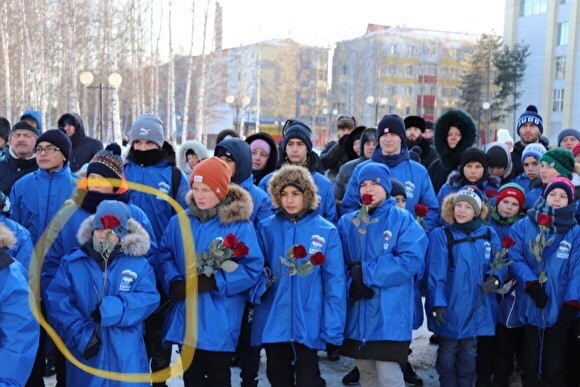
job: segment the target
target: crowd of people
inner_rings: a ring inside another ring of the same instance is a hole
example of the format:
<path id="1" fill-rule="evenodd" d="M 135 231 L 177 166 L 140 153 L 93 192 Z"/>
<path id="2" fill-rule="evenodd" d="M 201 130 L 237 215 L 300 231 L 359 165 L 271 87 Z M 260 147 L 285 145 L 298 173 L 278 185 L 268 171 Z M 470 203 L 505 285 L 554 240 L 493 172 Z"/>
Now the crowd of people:
<path id="1" fill-rule="evenodd" d="M 256 133 L 243 140 L 234 130 L 221 131 L 212 154 L 204 144 L 189 140 L 176 148 L 164 138 L 164 122 L 154 114 L 141 114 L 132 124 L 126 145 L 102 144 L 86 135 L 81 116 L 70 112 L 59 117 L 57 129 L 43 130 L 40 112 L 27 110 L 15 125 L 0 117 L 0 357 L 0 385 L 44 386 L 43 376 L 54 368 L 58 386 L 164 386 L 170 375 L 172 346 L 176 345 L 182 357 L 184 386 L 231 386 L 231 364 L 240 365 L 241 386 L 257 386 L 261 349 L 265 350 L 267 379 L 272 386 L 326 386 L 320 371 L 318 351 L 326 351 L 329 361 L 352 357 L 354 369 L 343 377 L 343 383 L 370 386 L 423 385 L 407 358 L 413 347 L 412 333 L 426 321 L 438 350 L 435 366 L 441 386 L 507 386 L 515 372 L 526 386 L 579 386 L 580 374 L 576 361 L 580 356 L 580 210 L 577 205 L 580 186 L 580 131 L 563 129 L 553 147 L 543 135 L 543 118 L 531 104 L 517 120 L 518 142 L 502 131 L 483 151 L 476 146 L 477 128 L 471 117 L 462 110 L 447 110 L 434 123 L 417 116 L 385 115 L 375 128 L 362 126 L 351 116 L 340 116 L 335 124 L 339 137 L 318 154 L 313 148 L 311 128 L 301 120 L 287 120 L 279 144 L 268 133 Z M 53 339 L 38 322 L 40 313 L 59 336 Z"/>

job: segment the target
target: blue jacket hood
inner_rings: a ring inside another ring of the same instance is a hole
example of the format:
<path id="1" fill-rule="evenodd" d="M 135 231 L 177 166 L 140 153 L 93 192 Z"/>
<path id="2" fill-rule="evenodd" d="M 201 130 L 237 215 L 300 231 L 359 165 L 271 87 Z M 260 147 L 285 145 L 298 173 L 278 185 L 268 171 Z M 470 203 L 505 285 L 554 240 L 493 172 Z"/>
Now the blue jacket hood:
<path id="1" fill-rule="evenodd" d="M 37 123 L 37 127 L 39 134 L 41 134 L 43 129 L 42 120 L 42 115 L 39 111 L 35 110 L 25 110 L 19 120 L 23 120 L 27 118 L 31 118 L 35 120 Z"/>
<path id="2" fill-rule="evenodd" d="M 215 155 L 218 156 L 226 155 L 235 161 L 236 165 L 236 171 L 232 177 L 232 181 L 237 184 L 243 183 L 252 173 L 252 157 L 249 144 L 238 138 L 228 138 L 219 143 L 216 147 L 215 151 Z"/>

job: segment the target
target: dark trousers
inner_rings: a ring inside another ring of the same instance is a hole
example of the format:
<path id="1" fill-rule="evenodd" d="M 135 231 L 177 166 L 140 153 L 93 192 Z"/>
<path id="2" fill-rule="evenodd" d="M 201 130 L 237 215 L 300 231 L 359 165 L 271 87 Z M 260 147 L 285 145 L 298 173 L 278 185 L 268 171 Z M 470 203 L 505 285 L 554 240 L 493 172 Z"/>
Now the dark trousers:
<path id="1" fill-rule="evenodd" d="M 240 335 L 238 343 L 238 348 L 240 356 L 240 377 L 244 380 L 252 381 L 257 379 L 259 370 L 260 360 L 260 347 L 251 346 L 251 334 L 253 313 L 254 309 L 252 304 L 246 303 L 242 322 Z"/>
<path id="2" fill-rule="evenodd" d="M 573 329 L 571 329 L 568 334 L 567 345 L 567 352 L 566 356 L 567 362 L 567 387 L 576 387 L 580 386 L 580 367 L 578 363 L 580 358 L 580 344 L 577 340 Z"/>
<path id="3" fill-rule="evenodd" d="M 525 341 L 524 345 L 522 382 L 524 387 L 549 386 L 565 386 L 566 376 L 566 361 L 565 357 L 566 349 L 566 334 L 552 328 L 541 330 L 535 327 L 529 325 L 524 328 Z M 541 378 L 538 374 L 541 366 Z"/>
<path id="4" fill-rule="evenodd" d="M 192 362 L 188 369 L 184 373 L 183 378 L 185 387 L 231 387 L 231 376 L 230 365 L 232 352 L 220 352 L 208 351 L 197 349 L 194 354 Z"/>
<path id="5" fill-rule="evenodd" d="M 317 350 L 309 348 L 304 345 L 296 343 L 278 343 L 276 344 L 265 344 L 267 359 L 267 374 L 268 380 L 273 387 L 290 387 L 295 386 L 300 387 L 304 386 L 315 387 L 324 386 L 326 382 L 321 378 L 318 360 Z"/>
<path id="6" fill-rule="evenodd" d="M 518 358 L 520 365 L 524 342 L 524 328 L 522 327 L 509 328 L 502 324 L 497 324 L 496 329 L 496 348 L 494 366 L 494 377 L 492 385 L 495 387 L 509 387 L 509 380 L 514 371 L 514 355 Z"/>
<path id="7" fill-rule="evenodd" d="M 45 359 L 45 347 L 47 335 L 46 331 L 41 327 L 40 329 L 39 344 L 33 368 L 26 384 L 26 387 L 43 387 L 45 386 L 43 378 L 45 373 L 46 366 Z"/>
<path id="8" fill-rule="evenodd" d="M 478 336 L 477 343 L 476 368 L 477 377 L 476 382 L 476 387 L 487 387 L 491 385 L 492 376 L 494 373 L 494 356 L 496 341 L 494 336 Z"/>
<path id="9" fill-rule="evenodd" d="M 167 298 L 158 283 L 157 287 L 161 296 L 160 305 L 163 305 L 153 313 L 145 322 L 145 343 L 148 357 L 150 360 L 151 371 L 154 372 L 166 369 L 170 366 L 171 358 L 171 346 L 164 346 L 162 342 L 163 336 L 163 332 L 162 328 L 167 308 L 162 306 L 167 306 L 166 302 Z M 164 382 L 159 383 L 154 383 L 153 386 L 166 386 Z M 167 376 L 169 378 L 169 370 Z"/>

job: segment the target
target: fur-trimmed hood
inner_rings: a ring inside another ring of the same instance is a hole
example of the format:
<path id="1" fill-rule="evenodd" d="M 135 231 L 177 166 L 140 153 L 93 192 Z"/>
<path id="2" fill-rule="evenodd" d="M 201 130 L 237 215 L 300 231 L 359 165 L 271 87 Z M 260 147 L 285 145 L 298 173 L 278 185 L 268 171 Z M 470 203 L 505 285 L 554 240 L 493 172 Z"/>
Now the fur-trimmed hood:
<path id="1" fill-rule="evenodd" d="M 12 231 L 4 224 L 0 222 L 0 249 L 12 249 L 16 243 L 17 242 L 16 237 Z"/>
<path id="2" fill-rule="evenodd" d="M 149 235 L 143 227 L 135 219 L 129 219 L 127 226 L 128 230 L 127 234 L 120 240 L 121 247 L 120 251 L 127 255 L 139 257 L 145 257 L 150 249 L 150 239 Z M 92 240 L 92 228 L 94 217 L 94 215 L 91 215 L 82 222 L 77 233 L 77 239 L 81 246 Z"/>
<path id="3" fill-rule="evenodd" d="M 434 145 L 443 166 L 449 169 L 455 168 L 459 163 L 459 157 L 462 152 L 470 147 L 475 143 L 477 132 L 476 126 L 472 118 L 466 112 L 459 110 L 449 110 L 439 117 L 435 125 L 434 134 Z M 451 126 L 457 127 L 461 133 L 462 137 L 455 149 L 449 148 L 447 141 L 447 134 Z"/>
<path id="4" fill-rule="evenodd" d="M 454 216 L 454 208 L 453 201 L 457 193 L 451 193 L 444 198 L 441 209 L 441 217 L 448 225 L 452 225 L 455 221 Z M 481 212 L 479 216 L 482 220 L 485 220 L 488 214 L 489 210 L 485 203 L 482 204 Z"/>
<path id="5" fill-rule="evenodd" d="M 210 157 L 210 154 L 206 147 L 201 143 L 195 140 L 191 140 L 183 143 L 180 147 L 177 156 L 177 166 L 189 176 L 192 171 L 190 167 L 187 162 L 186 152 L 189 150 L 193 150 L 198 157 L 200 161 Z"/>
<path id="6" fill-rule="evenodd" d="M 218 215 L 221 223 L 226 224 L 231 224 L 236 222 L 249 220 L 253 211 L 254 205 L 250 194 L 242 187 L 234 183 L 230 183 L 229 192 L 223 200 L 221 201 L 227 204 L 219 204 Z M 186 203 L 191 206 L 194 203 L 193 190 L 190 190 L 186 195 Z"/>
<path id="7" fill-rule="evenodd" d="M 317 194 L 318 189 L 311 174 L 306 168 L 292 165 L 287 165 L 283 167 L 270 178 L 268 190 L 270 195 L 272 204 L 275 208 L 282 208 L 281 193 L 282 188 L 289 183 L 293 183 L 298 185 L 304 189 L 304 210 L 316 210 L 320 204 L 320 200 Z"/>

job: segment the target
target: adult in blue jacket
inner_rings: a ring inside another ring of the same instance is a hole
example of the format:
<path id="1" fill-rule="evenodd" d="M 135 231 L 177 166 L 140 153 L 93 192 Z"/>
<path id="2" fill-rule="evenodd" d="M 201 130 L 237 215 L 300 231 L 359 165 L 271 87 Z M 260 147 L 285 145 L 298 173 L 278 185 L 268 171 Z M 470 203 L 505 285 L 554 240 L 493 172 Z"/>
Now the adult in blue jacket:
<path id="1" fill-rule="evenodd" d="M 11 257 L 20 262 L 26 271 L 28 272 L 29 265 L 34 248 L 29 232 L 21 225 L 11 219 L 10 220 L 11 204 L 9 198 L 0 191 L 0 224 L 4 224 L 12 232 L 16 238 L 16 243 L 8 251 Z"/>
<path id="2" fill-rule="evenodd" d="M 185 196 L 189 189 L 188 180 L 184 173 L 175 166 L 175 155 L 171 146 L 163 140 L 163 123 L 158 116 L 150 114 L 142 114 L 133 123 L 130 133 L 130 147 L 125 168 L 125 177 L 130 182 L 145 185 L 156 189 L 168 195 L 178 202 L 182 207 L 186 208 Z M 131 193 L 132 203 L 141 208 L 147 215 L 152 224 L 156 239 L 161 240 L 170 219 L 176 212 L 172 206 L 161 197 L 148 193 L 133 190 Z"/>
<path id="3" fill-rule="evenodd" d="M 269 190 L 272 202 L 277 210 L 276 214 L 260 223 L 258 235 L 267 266 L 272 274 L 273 283 L 255 311 L 252 341 L 255 345 L 263 344 L 266 350 L 268 379 L 272 385 L 280 385 L 295 377 L 296 385 L 323 386 L 324 382 L 320 376 L 316 351 L 324 349 L 328 343 L 339 347 L 343 340 L 346 309 L 344 269 L 340 239 L 336 227 L 316 212 L 319 202 L 316 185 L 307 169 L 297 166 L 284 166 L 271 177 Z M 307 275 L 291 275 L 289 266 L 285 269 L 280 257 L 288 258 L 286 252 L 297 246 L 303 246 L 305 257 L 295 257 L 298 264 L 304 264 L 313 270 Z M 313 266 L 308 263 L 318 252 L 325 257 L 323 264 L 317 260 Z"/>
<path id="4" fill-rule="evenodd" d="M 11 190 L 10 199 L 12 207 L 11 218 L 29 230 L 34 244 L 36 244 L 53 217 L 65 201 L 70 198 L 76 186 L 75 175 L 71 172 L 68 161 L 72 143 L 63 131 L 57 129 L 53 129 L 45 132 L 37 138 L 35 147 L 36 159 L 39 166 L 38 170 L 24 176 L 15 183 Z"/>
<path id="5" fill-rule="evenodd" d="M 24 386 L 29 378 L 37 352 L 39 340 L 39 326 L 31 312 L 29 304 L 29 292 L 26 272 L 23 266 L 12 258 L 9 252 L 13 248 L 17 240 L 13 232 L 4 224 L 0 224 L 0 348 L 0 386 Z"/>
<path id="6" fill-rule="evenodd" d="M 281 146 L 282 151 L 280 157 L 279 164 L 279 168 L 283 165 L 293 165 L 304 166 L 309 170 L 313 177 L 314 181 L 318 188 L 318 194 L 320 198 L 320 204 L 317 211 L 327 220 L 335 224 L 338 220 L 332 183 L 329 179 L 317 171 L 318 163 L 316 155 L 312 150 L 311 132 L 310 128 L 300 121 L 296 120 L 289 120 L 289 124 L 287 124 Z M 260 182 L 259 186 L 264 192 L 268 192 L 269 181 L 274 172 L 272 172 L 264 177 Z"/>
<path id="7" fill-rule="evenodd" d="M 576 205 L 573 184 L 564 175 L 552 179 L 532 209 L 528 210 L 528 216 L 513 226 L 512 237 L 517 244 L 509 250 L 509 257 L 512 262 L 510 269 L 519 285 L 519 295 L 524 299 L 523 318 L 526 324 L 525 329 L 523 372 L 522 378 L 525 385 L 536 385 L 540 383 L 553 386 L 566 384 L 566 358 L 567 334 L 580 309 L 580 229 L 575 220 Z M 543 249 L 541 256 L 541 263 L 548 281 L 540 283 L 540 266 L 530 248 L 530 241 L 534 242 L 540 231 L 540 224 L 548 225 L 545 232 L 545 241 L 552 240 L 551 244 Z M 544 222 L 541 217 L 549 217 L 550 222 Z"/>
<path id="8" fill-rule="evenodd" d="M 360 373 L 361 384 L 376 385 L 404 385 L 401 367 L 406 365 L 409 346 L 411 342 L 415 307 L 415 278 L 423 275 L 427 239 L 424 231 L 409 212 L 396 206 L 395 198 L 388 196 L 391 189 L 391 176 L 389 168 L 382 163 L 362 163 L 357 176 L 359 187 L 359 200 L 366 203 L 360 210 L 343 215 L 338 225 L 343 247 L 348 291 L 345 341 L 341 350 L 344 355 L 354 358 Z"/>
<path id="9" fill-rule="evenodd" d="M 191 365 L 184 373 L 185 386 L 201 385 L 206 378 L 209 385 L 229 385 L 231 374 L 229 366 L 239 338 L 242 317 L 246 301 L 246 291 L 255 284 L 263 267 L 263 258 L 253 225 L 249 220 L 253 207 L 251 198 L 247 191 L 234 184 L 230 184 L 231 173 L 226 163 L 215 156 L 199 162 L 192 174 L 192 189 L 188 194 L 189 207 L 185 212 L 191 228 L 192 235 L 183 235 L 178 216 L 172 217 L 160 243 L 158 256 L 161 282 L 165 291 L 175 303 L 167 313 L 164 338 L 166 342 L 189 346 L 194 346 L 185 336 L 186 314 L 185 300 L 186 262 L 183 238 L 193 238 L 197 254 L 208 253 L 212 241 L 232 234 L 248 247 L 247 254 L 239 259 L 233 259 L 239 265 L 233 271 L 218 269 L 208 276 L 202 273 L 197 275 L 198 291 L 197 332 L 195 356 Z"/>
<path id="10" fill-rule="evenodd" d="M 159 294 L 156 289 L 154 273 L 146 258 L 149 247 L 149 236 L 138 223 L 130 218 L 130 209 L 126 204 L 116 201 L 104 201 L 99 206 L 95 215 L 86 219 L 81 226 L 78 237 L 81 248 L 73 250 L 64 257 L 54 280 L 47 290 L 48 299 L 47 308 L 50 320 L 72 355 L 83 364 L 102 370 L 124 373 L 149 373 L 149 366 L 143 337 L 145 320 L 159 305 Z M 113 382 L 85 372 L 69 361 L 66 366 L 67 384 L 73 386 L 110 386 Z M 118 386 L 149 386 L 150 382 L 144 383 L 114 382 Z M 103 248 L 109 244 L 115 246 L 108 256 Z"/>
<path id="11" fill-rule="evenodd" d="M 407 196 L 407 210 L 415 217 L 415 205 L 422 204 L 428 207 L 429 211 L 425 219 L 427 230 L 431 230 L 437 226 L 439 210 L 436 197 L 427 171 L 420 163 L 410 160 L 408 150 L 405 144 L 406 132 L 403 120 L 397 114 L 385 115 L 378 124 L 377 133 L 379 144 L 373 153 L 371 159 L 360 163 L 353 172 L 341 205 L 341 209 L 343 214 L 361 209 L 361 203 L 359 188 L 361 181 L 358 174 L 363 166 L 373 162 L 387 165 L 392 176 L 402 182 L 405 187 Z"/>

